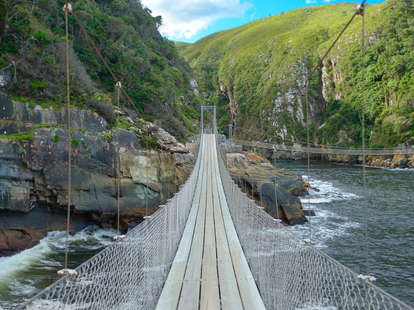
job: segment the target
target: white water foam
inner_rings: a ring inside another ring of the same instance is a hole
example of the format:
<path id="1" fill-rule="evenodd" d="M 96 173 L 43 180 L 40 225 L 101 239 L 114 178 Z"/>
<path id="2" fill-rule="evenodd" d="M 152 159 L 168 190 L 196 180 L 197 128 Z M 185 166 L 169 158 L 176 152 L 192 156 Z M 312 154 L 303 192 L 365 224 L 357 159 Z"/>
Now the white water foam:
<path id="1" fill-rule="evenodd" d="M 312 187 L 317 189 L 320 191 L 309 189 L 309 196 L 301 197 L 302 204 L 316 204 L 329 203 L 335 201 L 355 199 L 360 198 L 356 194 L 345 192 L 338 188 L 334 187 L 332 183 L 325 181 L 314 179 L 311 177 L 309 181 Z M 302 179 L 308 180 L 308 178 L 305 174 Z"/>
<path id="2" fill-rule="evenodd" d="M 337 307 L 333 306 L 324 306 L 312 304 L 306 304 L 300 307 L 301 308 L 296 308 L 296 310 L 337 310 Z"/>
<path id="3" fill-rule="evenodd" d="M 41 240 L 39 244 L 31 248 L 9 257 L 0 257 L 0 285 L 11 281 L 14 275 L 19 272 L 27 269 L 34 264 L 39 261 L 52 252 L 52 250 L 48 241 L 49 236 L 48 236 Z"/>
<path id="4" fill-rule="evenodd" d="M 46 237 L 41 240 L 36 246 L 11 256 L 7 257 L 0 257 L 0 286 L 14 286 L 15 279 L 16 275 L 35 266 L 42 266 L 41 269 L 55 269 L 62 266 L 61 262 L 48 258 L 51 254 L 62 251 L 65 247 L 65 237 L 66 235 L 64 231 L 54 231 L 48 233 Z M 117 233 L 113 230 L 107 230 L 86 228 L 72 236 L 71 235 L 69 240 L 73 251 L 80 248 L 84 249 L 95 250 L 111 244 L 111 237 Z"/>
<path id="5" fill-rule="evenodd" d="M 326 242 L 336 237 L 347 235 L 350 228 L 355 228 L 360 226 L 359 223 L 351 221 L 350 219 L 345 216 L 340 215 L 329 209 L 330 205 L 336 201 L 352 200 L 360 198 L 358 195 L 344 191 L 334 186 L 331 182 L 310 178 L 309 179 L 310 185 L 320 191 L 309 189 L 309 196 L 300 197 L 301 202 L 305 209 L 314 209 L 316 216 L 309 218 L 312 226 L 312 239 L 316 242 L 316 246 L 320 248 L 326 248 Z M 310 230 L 310 224 L 298 225 L 290 228 L 304 238 L 309 238 Z M 308 179 L 306 175 L 302 176 L 306 180 Z"/>

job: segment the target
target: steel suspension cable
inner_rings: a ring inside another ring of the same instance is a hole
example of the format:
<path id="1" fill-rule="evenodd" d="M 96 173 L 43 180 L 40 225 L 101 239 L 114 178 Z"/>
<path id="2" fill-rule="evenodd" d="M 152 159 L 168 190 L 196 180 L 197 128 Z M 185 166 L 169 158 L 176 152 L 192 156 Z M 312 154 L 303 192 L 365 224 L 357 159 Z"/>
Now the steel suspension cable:
<path id="1" fill-rule="evenodd" d="M 361 109 L 362 145 L 362 172 L 363 188 L 365 194 L 367 189 L 366 170 L 366 165 L 365 142 L 365 93 L 366 84 L 365 86 L 366 70 L 366 66 L 365 59 L 366 53 L 365 30 L 365 9 L 364 4 L 362 4 L 358 13 L 361 15 L 362 19 L 361 43 L 362 49 L 362 59 L 361 80 L 362 78 L 361 87 L 361 96 L 362 100 Z M 368 213 L 366 208 L 364 208 L 364 231 L 365 247 L 366 269 L 366 274 L 369 275 L 370 274 L 369 261 L 369 256 L 368 233 Z"/>
<path id="2" fill-rule="evenodd" d="M 120 233 L 120 162 L 120 152 L 119 137 L 119 133 L 117 130 L 116 135 L 116 180 L 117 202 L 117 235 L 121 234 Z M 116 88 L 116 95 L 117 105 L 118 109 L 116 123 L 117 121 L 117 126 L 119 126 L 119 115 L 121 110 L 120 105 L 120 91 L 122 88 L 121 83 L 122 82 L 118 81 L 115 86 Z"/>
<path id="3" fill-rule="evenodd" d="M 67 117 L 67 141 L 68 163 L 67 173 L 68 173 L 67 180 L 68 184 L 67 199 L 67 210 L 66 229 L 65 252 L 64 268 L 67 269 L 68 267 L 69 237 L 70 223 L 71 201 L 71 162 L 71 155 L 72 151 L 71 146 L 72 141 L 71 134 L 71 118 L 70 95 L 70 65 L 69 42 L 69 31 L 68 14 L 72 12 L 71 7 L 67 0 L 65 2 L 64 12 L 65 14 L 65 39 L 66 73 L 66 95 Z"/>
<path id="4" fill-rule="evenodd" d="M 308 207 L 310 207 L 310 194 L 309 192 L 311 188 L 310 183 L 310 118 L 309 97 L 309 80 L 311 79 L 312 73 L 311 74 L 308 78 L 308 82 L 305 90 L 306 111 L 306 121 L 307 143 L 307 171 L 308 193 Z M 308 216 L 309 228 L 309 242 L 311 245 L 312 241 L 312 229 L 311 216 Z"/>
<path id="5" fill-rule="evenodd" d="M 302 86 L 305 90 L 305 93 L 308 86 L 310 77 L 314 74 L 319 67 L 319 63 L 322 63 L 324 60 L 329 54 L 333 48 L 342 36 L 358 14 L 358 9 L 352 16 L 335 39 L 331 44 L 328 49 L 319 60 L 319 62 L 314 66 L 313 66 L 308 78 L 305 82 L 306 83 Z M 298 92 L 295 96 L 292 101 L 293 103 L 297 98 L 299 94 L 302 98 L 304 96 L 300 89 L 301 88 L 298 88 Z M 363 0 L 361 4 L 359 5 L 364 6 L 367 0 Z"/>
<path id="6" fill-rule="evenodd" d="M 73 11 L 72 15 L 80 28 L 85 37 L 88 41 L 94 50 L 96 54 L 100 59 L 104 65 L 106 69 L 110 74 L 112 78 L 115 83 L 119 81 L 120 81 L 111 69 L 100 51 L 97 47 L 94 41 L 89 35 L 87 31 L 83 26 L 81 22 L 77 16 Z M 124 88 L 121 88 L 121 91 L 138 114 L 141 115 L 136 106 L 135 106 L 133 101 Z"/>

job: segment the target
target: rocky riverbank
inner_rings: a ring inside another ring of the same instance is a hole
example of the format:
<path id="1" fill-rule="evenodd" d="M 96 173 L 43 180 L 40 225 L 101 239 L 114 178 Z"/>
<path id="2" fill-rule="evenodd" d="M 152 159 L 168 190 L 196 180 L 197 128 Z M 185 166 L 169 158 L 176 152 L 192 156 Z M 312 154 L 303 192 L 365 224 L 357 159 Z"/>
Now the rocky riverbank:
<path id="1" fill-rule="evenodd" d="M 366 163 L 368 166 L 385 168 L 414 168 L 414 155 L 392 154 L 394 155 L 366 155 Z M 273 154 L 272 150 L 255 148 L 243 146 L 243 149 L 248 151 L 252 150 L 261 154 L 265 157 L 273 161 L 276 160 L 307 160 L 307 154 L 303 152 L 293 152 L 279 151 Z M 314 161 L 331 162 L 344 164 L 357 165 L 362 164 L 362 156 L 352 155 L 343 155 L 345 154 L 337 155 L 310 154 L 311 160 Z M 406 147 L 412 149 L 414 146 Z"/>
<path id="2" fill-rule="evenodd" d="M 195 158 L 193 145 L 185 146 L 161 128 L 151 123 L 125 116 L 120 117 L 127 126 L 110 131 L 107 121 L 94 112 L 83 110 L 73 109 L 71 116 L 73 129 L 72 136 L 72 209 L 76 223 L 72 225 L 71 230 L 76 231 L 91 223 L 105 227 L 114 226 L 117 212 L 115 179 L 116 173 L 116 141 L 119 141 L 120 159 L 120 192 L 121 228 L 125 229 L 136 224 L 137 219 L 155 211 L 160 202 L 170 198 L 191 172 Z M 34 245 L 45 235 L 46 231 L 62 229 L 67 202 L 67 133 L 64 125 L 68 114 L 64 109 L 56 110 L 39 106 L 31 107 L 26 103 L 12 101 L 0 95 L 0 189 L 0 254 L 11 253 Z"/>
<path id="3" fill-rule="evenodd" d="M 256 200 L 258 204 L 263 206 L 267 212 L 275 218 L 279 218 L 285 223 L 291 225 L 302 224 L 307 221 L 299 198 L 298 196 L 307 194 L 307 188 L 301 177 L 283 169 L 276 168 L 265 158 L 255 153 L 250 152 L 229 150 L 225 157 L 227 166 L 230 172 L 232 177 L 235 181 L 249 197 Z"/>

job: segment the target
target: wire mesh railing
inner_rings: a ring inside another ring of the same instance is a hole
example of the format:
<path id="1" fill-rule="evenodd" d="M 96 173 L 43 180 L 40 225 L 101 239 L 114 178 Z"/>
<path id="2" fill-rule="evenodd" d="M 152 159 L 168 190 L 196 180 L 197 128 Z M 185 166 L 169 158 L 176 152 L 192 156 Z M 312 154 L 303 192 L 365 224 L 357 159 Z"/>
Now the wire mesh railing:
<path id="1" fill-rule="evenodd" d="M 218 155 L 220 174 L 228 205 L 239 239 L 262 298 L 267 309 L 325 309 L 362 309 L 385 310 L 391 309 L 408 310 L 412 308 L 382 290 L 319 250 L 300 239 L 293 233 L 283 228 L 281 224 L 245 195 L 233 181 L 226 168 L 222 157 Z M 154 309 L 175 256 L 192 204 L 201 165 L 201 157 L 204 145 L 200 142 L 200 149 L 195 168 L 187 181 L 178 194 L 142 223 L 128 233 L 126 238 L 113 244 L 77 268 L 77 275 L 73 277 L 66 276 L 41 292 L 20 308 L 27 309 Z"/>
<path id="2" fill-rule="evenodd" d="M 233 181 L 224 164 L 222 151 L 220 151 L 219 162 L 220 173 L 227 201 L 240 242 L 265 305 L 267 309 L 279 309 L 283 310 L 296 309 L 322 309 L 326 310 L 343 309 L 368 309 L 372 310 L 411 309 L 411 307 L 398 300 L 373 284 L 360 278 L 360 276 L 289 231 L 254 201 L 248 198 Z"/>
<path id="3" fill-rule="evenodd" d="M 203 144 L 201 140 L 195 166 L 191 174 L 179 192 L 139 225 L 127 233 L 125 238 L 116 242 L 76 268 L 77 275 L 64 277 L 45 289 L 22 306 L 21 309 L 100 309 L 154 309 L 176 253 L 191 208 L 199 173 Z"/>

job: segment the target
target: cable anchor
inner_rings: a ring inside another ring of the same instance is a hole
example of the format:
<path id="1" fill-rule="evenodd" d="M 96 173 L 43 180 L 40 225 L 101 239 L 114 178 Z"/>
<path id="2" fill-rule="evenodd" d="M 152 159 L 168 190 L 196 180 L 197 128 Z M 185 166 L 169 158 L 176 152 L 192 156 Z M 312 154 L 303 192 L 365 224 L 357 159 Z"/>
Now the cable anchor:
<path id="1" fill-rule="evenodd" d="M 364 15 L 365 11 L 365 7 L 364 4 L 359 4 L 357 7 L 356 14 L 358 15 L 362 15 L 360 16 Z"/>
<path id="2" fill-rule="evenodd" d="M 115 242 L 124 240 L 126 237 L 126 235 L 117 235 L 112 237 L 112 241 L 116 241 Z"/>
<path id="3" fill-rule="evenodd" d="M 115 85 L 116 88 L 121 89 L 122 87 L 122 85 L 120 81 L 117 81 Z"/>
<path id="4" fill-rule="evenodd" d="M 74 13 L 73 12 L 72 5 L 69 3 L 68 3 L 64 5 L 62 11 L 63 9 L 63 12 L 70 14 Z"/>
<path id="5" fill-rule="evenodd" d="M 367 275 L 359 274 L 357 277 L 358 282 L 361 284 L 364 282 L 368 282 L 371 283 L 376 281 L 377 279 L 376 277 L 369 275 Z"/>
<path id="6" fill-rule="evenodd" d="M 64 268 L 66 269 L 62 269 L 58 271 L 57 272 L 58 276 L 60 277 L 64 277 L 68 276 L 71 280 L 73 280 L 77 277 L 78 273 L 76 270 L 72 269 Z"/>
<path id="7" fill-rule="evenodd" d="M 305 245 L 314 246 L 315 244 L 315 242 L 313 240 L 309 239 L 305 239 L 303 240 Z"/>

